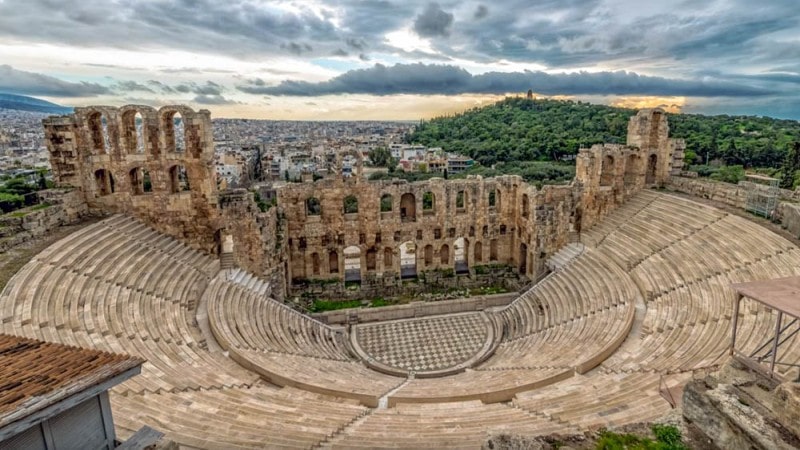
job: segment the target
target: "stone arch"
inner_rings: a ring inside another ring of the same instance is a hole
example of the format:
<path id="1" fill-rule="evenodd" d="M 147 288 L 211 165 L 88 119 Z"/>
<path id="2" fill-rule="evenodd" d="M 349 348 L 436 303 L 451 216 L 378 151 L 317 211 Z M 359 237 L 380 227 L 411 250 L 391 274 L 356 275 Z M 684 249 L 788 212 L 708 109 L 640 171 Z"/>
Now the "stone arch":
<path id="1" fill-rule="evenodd" d="M 436 200 L 435 195 L 432 191 L 427 191 L 423 193 L 422 204 L 423 214 L 430 214 L 434 212 Z"/>
<path id="2" fill-rule="evenodd" d="M 401 278 L 415 278 L 417 273 L 416 270 L 417 263 L 416 256 L 416 244 L 412 241 L 406 241 L 400 245 L 400 268 Z"/>
<path id="3" fill-rule="evenodd" d="M 429 244 L 425 246 L 424 251 L 424 262 L 426 267 L 427 267 L 433 264 L 433 246 Z"/>
<path id="4" fill-rule="evenodd" d="M 339 274 L 339 260 L 337 251 L 331 250 L 328 255 L 328 265 L 330 274 Z"/>
<path id="5" fill-rule="evenodd" d="M 98 155 L 111 153 L 110 145 L 110 140 L 108 136 L 107 116 L 99 111 L 92 111 L 87 116 L 87 123 L 89 130 L 93 153 Z"/>
<path id="6" fill-rule="evenodd" d="M 614 166 L 615 162 L 613 156 L 609 154 L 604 155 L 601 170 L 600 186 L 612 186 L 613 184 L 615 173 Z"/>
<path id="7" fill-rule="evenodd" d="M 393 209 L 393 195 L 386 193 L 381 196 L 380 203 L 380 212 L 391 212 Z"/>
<path id="8" fill-rule="evenodd" d="M 147 149 L 147 133 L 145 120 L 145 116 L 137 106 L 127 106 L 120 108 L 119 114 L 121 127 L 120 132 L 124 153 L 129 154 L 145 154 Z"/>
<path id="9" fill-rule="evenodd" d="M 385 247 L 384 249 L 383 262 L 383 266 L 384 270 L 386 270 L 393 269 L 393 265 L 394 253 L 391 247 Z"/>
<path id="10" fill-rule="evenodd" d="M 361 281 L 361 249 L 357 246 L 349 246 L 344 249 L 344 259 L 345 281 Z"/>
<path id="11" fill-rule="evenodd" d="M 178 193 L 190 190 L 189 178 L 185 166 L 179 164 L 171 166 L 169 170 L 170 190 L 171 193 Z"/>
<path id="12" fill-rule="evenodd" d="M 412 222 L 416 221 L 416 202 L 414 194 L 410 193 L 405 193 L 401 196 L 400 207 L 400 216 L 402 222 Z"/>
<path id="13" fill-rule="evenodd" d="M 648 164 L 645 183 L 649 185 L 657 183 L 657 172 L 658 156 L 655 154 L 651 154 L 648 159 Z"/>
<path id="14" fill-rule="evenodd" d="M 483 261 L 482 244 L 480 241 L 474 244 L 474 248 L 473 252 L 474 258 L 475 263 L 479 263 Z"/>
<path id="15" fill-rule="evenodd" d="M 316 252 L 315 252 L 311 254 L 312 271 L 312 275 L 316 276 L 320 275 L 320 258 L 318 253 Z"/>
<path id="16" fill-rule="evenodd" d="M 635 184 L 640 170 L 639 167 L 639 163 L 640 159 L 638 155 L 632 153 L 628 155 L 626 160 L 624 178 L 624 184 L 629 185 Z"/>
<path id="17" fill-rule="evenodd" d="M 343 200 L 343 210 L 344 214 L 357 214 L 359 210 L 358 199 L 355 195 L 347 195 Z"/>
<path id="18" fill-rule="evenodd" d="M 140 195 L 152 192 L 152 181 L 148 170 L 141 167 L 135 167 L 129 171 L 129 181 L 131 188 L 131 193 L 134 195 Z"/>
<path id="19" fill-rule="evenodd" d="M 115 183 L 111 172 L 102 168 L 95 171 L 94 173 L 96 189 L 96 196 L 104 196 L 109 195 L 115 192 Z"/>
<path id="20" fill-rule="evenodd" d="M 188 120 L 194 115 L 194 111 L 185 106 L 179 105 L 169 105 L 161 108 L 158 113 L 160 118 L 160 125 L 164 147 L 166 153 L 176 153 L 181 154 L 188 153 L 187 150 L 191 150 L 192 156 L 198 156 L 199 150 L 191 146 L 188 138 L 187 127 Z"/>
<path id="21" fill-rule="evenodd" d="M 321 204 L 319 199 L 315 197 L 310 197 L 305 200 L 306 212 L 306 216 L 317 216 L 321 215 Z"/>
<path id="22" fill-rule="evenodd" d="M 440 263 L 443 265 L 449 265 L 450 261 L 450 248 L 448 244 L 443 244 L 441 248 L 439 253 L 440 259 Z"/>
<path id="23" fill-rule="evenodd" d="M 456 194 L 455 205 L 457 211 L 465 211 L 467 203 L 467 192 L 464 190 L 459 190 Z"/>
<path id="24" fill-rule="evenodd" d="M 469 273 L 469 240 L 463 237 L 460 237 L 453 242 L 453 249 L 454 267 L 456 273 Z"/>
<path id="25" fill-rule="evenodd" d="M 365 256 L 366 270 L 371 271 L 375 271 L 377 268 L 377 251 L 373 248 L 371 248 L 366 251 Z"/>

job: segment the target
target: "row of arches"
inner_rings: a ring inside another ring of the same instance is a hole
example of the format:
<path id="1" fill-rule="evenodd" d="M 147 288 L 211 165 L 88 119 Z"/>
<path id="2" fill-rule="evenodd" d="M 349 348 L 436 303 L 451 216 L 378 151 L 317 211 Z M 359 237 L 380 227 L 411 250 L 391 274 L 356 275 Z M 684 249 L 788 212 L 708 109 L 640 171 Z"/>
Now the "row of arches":
<path id="1" fill-rule="evenodd" d="M 153 178 L 150 171 L 143 167 L 134 167 L 128 171 L 127 176 L 128 184 L 131 195 L 142 195 L 150 193 L 154 191 Z M 190 190 L 189 178 L 185 166 L 181 165 L 173 165 L 167 171 L 168 180 L 167 189 L 169 193 L 178 193 Z M 117 192 L 116 180 L 113 174 L 109 169 L 101 168 L 94 171 L 95 192 L 98 197 L 106 196 Z"/>
<path id="2" fill-rule="evenodd" d="M 417 207 L 416 196 L 412 193 L 403 193 L 400 198 L 399 209 L 401 221 L 406 222 L 416 221 Z M 421 205 L 423 214 L 432 214 L 436 205 L 436 196 L 431 190 L 423 193 Z M 359 201 L 355 195 L 349 195 L 343 198 L 342 210 L 343 214 L 354 214 L 359 212 Z M 322 214 L 322 208 L 320 199 L 316 197 L 310 197 L 305 200 L 306 216 L 317 216 Z M 395 209 L 393 194 L 384 193 L 380 198 L 379 209 L 381 213 L 390 213 Z M 458 190 L 455 197 L 455 204 L 457 212 L 465 212 L 468 199 L 466 190 Z M 500 204 L 500 190 L 492 189 L 487 192 L 487 203 L 490 208 L 498 208 Z"/>
<path id="3" fill-rule="evenodd" d="M 471 244 L 469 239 L 461 237 L 450 243 L 445 243 L 440 246 L 426 245 L 419 251 L 415 241 L 406 241 L 396 247 L 386 246 L 382 250 L 376 247 L 364 249 L 358 246 L 349 246 L 339 250 L 329 250 L 327 254 L 316 252 L 310 253 L 310 277 L 322 276 L 327 268 L 328 275 L 338 276 L 343 269 L 343 281 L 361 281 L 363 272 L 375 272 L 379 269 L 384 272 L 399 272 L 402 279 L 417 277 L 418 268 L 428 270 L 445 267 L 454 269 L 455 273 L 468 273 L 471 264 L 481 264 L 498 260 L 498 239 L 489 240 L 489 250 L 487 254 L 481 241 Z M 378 265 L 379 257 L 382 264 Z"/>
<path id="4" fill-rule="evenodd" d="M 186 118 L 177 107 L 166 107 L 159 111 L 144 106 L 130 107 L 123 107 L 116 115 L 97 110 L 91 110 L 86 115 L 86 125 L 89 131 L 89 136 L 92 154 L 99 155 L 110 155 L 115 148 L 111 124 L 116 121 L 115 125 L 118 130 L 118 147 L 123 154 L 146 154 L 158 155 L 162 149 L 168 153 L 185 153 L 187 148 Z M 148 117 L 157 116 L 158 125 L 156 130 L 152 128 Z"/>
<path id="5" fill-rule="evenodd" d="M 625 161 L 625 167 L 623 177 L 625 183 L 630 184 L 635 183 L 641 172 L 640 156 L 636 154 L 630 154 Z M 615 168 L 616 161 L 612 155 L 606 154 L 603 158 L 601 170 L 600 186 L 612 186 L 617 172 Z M 647 160 L 647 167 L 645 173 L 645 185 L 656 184 L 657 176 L 658 156 L 652 153 Z"/>

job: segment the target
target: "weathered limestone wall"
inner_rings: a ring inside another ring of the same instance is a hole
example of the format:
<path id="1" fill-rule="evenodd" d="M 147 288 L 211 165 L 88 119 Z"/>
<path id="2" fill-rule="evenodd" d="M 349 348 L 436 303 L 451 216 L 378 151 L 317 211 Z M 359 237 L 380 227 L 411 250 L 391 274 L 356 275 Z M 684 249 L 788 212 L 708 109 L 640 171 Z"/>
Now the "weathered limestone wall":
<path id="1" fill-rule="evenodd" d="M 176 237 L 198 249 L 213 253 L 215 231 L 219 227 L 215 175 L 212 163 L 214 153 L 210 114 L 206 109 L 196 112 L 185 106 L 167 106 L 157 110 L 147 106 L 131 105 L 119 108 L 99 107 L 76 108 L 73 115 L 44 119 L 43 124 L 55 180 L 58 186 L 71 186 L 80 192 L 91 214 L 130 213 L 163 233 Z"/>
<path id="2" fill-rule="evenodd" d="M 26 208 L 0 217 L 0 254 L 15 246 L 36 238 L 46 235 L 58 227 L 75 223 L 88 215 L 88 209 L 79 192 L 73 190 L 52 189 L 38 192 L 43 205 L 48 203 L 48 207 L 36 207 Z"/>
<path id="3" fill-rule="evenodd" d="M 266 280 L 271 282 L 271 297 L 281 300 L 285 297 L 286 289 L 285 283 L 286 245 L 283 229 L 284 225 L 279 219 L 280 213 L 276 206 L 262 213 L 254 201 L 252 192 L 242 189 L 220 192 L 220 204 L 223 227 L 220 231 L 218 241 L 224 242 L 229 235 L 233 243 L 234 265 L 255 274 L 259 274 Z"/>

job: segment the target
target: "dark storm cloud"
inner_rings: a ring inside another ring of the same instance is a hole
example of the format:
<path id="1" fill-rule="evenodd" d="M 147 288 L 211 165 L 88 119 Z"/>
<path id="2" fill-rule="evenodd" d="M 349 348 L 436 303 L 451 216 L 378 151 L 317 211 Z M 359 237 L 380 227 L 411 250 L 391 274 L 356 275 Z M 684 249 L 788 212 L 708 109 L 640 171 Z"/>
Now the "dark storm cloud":
<path id="1" fill-rule="evenodd" d="M 484 5 L 480 4 L 482 5 L 478 5 L 473 16 L 476 19 L 482 19 L 488 16 L 489 12 L 488 8 Z"/>
<path id="2" fill-rule="evenodd" d="M 9 65 L 0 65 L 0 92 L 27 95 L 36 95 L 56 97 L 88 97 L 111 93 L 109 88 L 95 83 L 79 82 L 69 82 L 50 76 L 37 73 L 18 70 Z"/>
<path id="3" fill-rule="evenodd" d="M 206 81 L 206 84 L 200 84 L 193 82 L 188 82 L 177 85 L 171 88 L 175 91 L 182 93 L 192 93 L 202 95 L 218 96 L 224 91 L 224 87 L 211 81 Z"/>
<path id="4" fill-rule="evenodd" d="M 404 94 L 446 94 L 450 95 L 468 93 L 501 94 L 509 92 L 524 92 L 530 89 L 537 93 L 549 95 L 643 95 L 720 97 L 742 97 L 767 95 L 775 92 L 766 89 L 723 81 L 683 80 L 646 76 L 624 71 L 591 73 L 583 72 L 552 74 L 531 71 L 508 73 L 491 72 L 479 75 L 472 75 L 464 69 L 449 65 L 399 64 L 389 67 L 377 64 L 373 68 L 353 70 L 325 82 L 285 81 L 276 86 L 256 85 L 252 83 L 237 87 L 240 91 L 253 94 L 296 96 L 308 96 L 342 94 L 364 94 L 381 95 Z"/>
<path id="5" fill-rule="evenodd" d="M 129 92 L 140 91 L 144 92 L 155 93 L 155 91 L 147 86 L 142 84 L 135 81 L 118 81 L 113 87 L 114 90 L 125 92 Z"/>
<path id="6" fill-rule="evenodd" d="M 237 102 L 227 99 L 221 95 L 213 94 L 201 94 L 194 97 L 193 102 L 200 104 L 207 105 L 221 105 L 236 104 Z"/>
<path id="7" fill-rule="evenodd" d="M 445 12 L 438 3 L 433 2 L 428 4 L 422 13 L 417 16 L 413 26 L 415 32 L 423 37 L 449 36 L 454 17 L 452 13 Z"/>

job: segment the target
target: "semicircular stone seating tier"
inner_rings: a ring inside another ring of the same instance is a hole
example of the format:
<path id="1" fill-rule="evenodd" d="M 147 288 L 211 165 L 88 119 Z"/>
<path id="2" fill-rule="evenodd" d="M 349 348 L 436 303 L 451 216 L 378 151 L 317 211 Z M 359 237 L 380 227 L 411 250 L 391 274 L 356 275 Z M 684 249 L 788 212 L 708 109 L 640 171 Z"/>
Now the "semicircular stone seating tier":
<path id="1" fill-rule="evenodd" d="M 266 446 L 276 448 L 479 448 L 487 433 L 502 430 L 525 434 L 567 433 L 654 419 L 668 413 L 670 406 L 657 392 L 662 375 L 670 388 L 683 384 L 697 372 L 715 368 L 726 359 L 734 294 L 728 286 L 732 282 L 800 274 L 800 251 L 788 241 L 743 218 L 678 197 L 645 190 L 580 236 L 587 249 L 506 307 L 485 312 L 497 337 L 490 357 L 457 374 L 436 378 L 402 378 L 370 370 L 352 350 L 347 334 L 313 320 L 269 298 L 269 285 L 241 271 L 219 271 L 219 262 L 126 216 L 115 216 L 83 228 L 41 252 L 13 276 L 0 295 L 0 331 L 48 341 L 135 355 L 147 359 L 141 374 L 112 389 L 110 397 L 118 436 L 124 440 L 144 424 L 160 430 L 182 445 L 195 448 L 240 449 Z M 775 313 L 746 300 L 740 313 L 739 349 L 746 353 L 758 348 L 774 327 Z M 779 361 L 800 362 L 800 335 L 794 335 Z M 198 325 L 198 305 L 206 306 L 214 337 L 204 334 Z M 643 316 L 641 329 L 630 327 L 634 315 Z"/>

